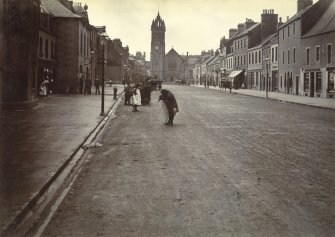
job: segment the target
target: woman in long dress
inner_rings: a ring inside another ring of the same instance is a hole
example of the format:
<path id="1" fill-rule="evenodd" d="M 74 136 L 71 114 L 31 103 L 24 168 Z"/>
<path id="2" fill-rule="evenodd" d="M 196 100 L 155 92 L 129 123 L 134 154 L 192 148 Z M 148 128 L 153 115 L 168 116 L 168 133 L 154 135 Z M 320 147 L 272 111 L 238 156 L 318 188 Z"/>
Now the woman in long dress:
<path id="1" fill-rule="evenodd" d="M 168 123 L 169 119 L 169 116 L 166 104 L 165 103 L 163 100 L 163 96 L 161 95 L 160 94 L 158 101 L 160 105 L 162 111 L 163 119 L 164 124 Z"/>
<path id="2" fill-rule="evenodd" d="M 133 102 L 133 108 L 132 112 L 138 112 L 137 106 L 140 106 L 141 104 L 141 94 L 139 88 L 139 84 L 136 84 L 134 89 L 133 92 L 132 100 Z"/>

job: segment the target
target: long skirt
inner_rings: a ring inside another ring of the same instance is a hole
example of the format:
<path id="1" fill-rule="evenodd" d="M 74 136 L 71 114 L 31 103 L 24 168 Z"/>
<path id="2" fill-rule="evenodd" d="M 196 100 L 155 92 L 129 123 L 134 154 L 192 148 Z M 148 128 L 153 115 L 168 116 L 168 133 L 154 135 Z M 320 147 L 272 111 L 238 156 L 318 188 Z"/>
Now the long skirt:
<path id="1" fill-rule="evenodd" d="M 162 112 L 162 119 L 164 123 L 167 123 L 169 120 L 169 115 L 167 107 L 165 103 L 163 102 L 165 101 L 160 100 L 159 102 Z"/>

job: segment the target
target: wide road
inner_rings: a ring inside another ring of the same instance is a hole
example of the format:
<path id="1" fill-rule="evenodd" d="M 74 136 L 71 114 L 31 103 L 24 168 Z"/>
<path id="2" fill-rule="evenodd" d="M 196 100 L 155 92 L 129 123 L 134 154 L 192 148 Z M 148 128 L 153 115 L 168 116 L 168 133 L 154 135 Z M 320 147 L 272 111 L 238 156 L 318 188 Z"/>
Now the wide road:
<path id="1" fill-rule="evenodd" d="M 139 107 L 140 113 L 131 113 L 131 107 L 120 105 L 116 112 L 116 117 L 109 121 L 98 140 L 104 146 L 90 151 L 86 154 L 87 161 L 74 184 L 45 230 L 42 236 L 139 236 L 143 237 L 174 236 L 245 236 L 326 237 L 335 236 L 335 112 L 328 110 L 227 93 L 203 88 L 179 86 L 165 86 L 175 93 L 181 112 L 175 117 L 175 126 L 169 127 L 163 125 L 161 110 L 157 101 L 159 91 L 152 92 L 152 106 Z"/>

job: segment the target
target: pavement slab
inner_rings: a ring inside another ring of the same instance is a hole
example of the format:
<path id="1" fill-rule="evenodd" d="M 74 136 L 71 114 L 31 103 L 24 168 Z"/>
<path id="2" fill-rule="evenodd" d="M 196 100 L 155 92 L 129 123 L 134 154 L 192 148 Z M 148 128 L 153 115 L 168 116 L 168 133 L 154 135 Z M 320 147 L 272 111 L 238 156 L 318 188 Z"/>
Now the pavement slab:
<path id="1" fill-rule="evenodd" d="M 28 110 L 4 111 L 0 111 L 0 213 L 0 233 L 22 210 L 54 175 L 69 158 L 78 147 L 103 118 L 100 114 L 101 107 L 101 95 L 90 94 L 92 95 L 52 95 L 46 98 L 41 98 L 37 106 Z M 114 103 L 111 87 L 106 87 L 105 104 L 105 112 L 108 112 Z M 119 93 L 123 92 L 123 86 L 118 85 Z"/>

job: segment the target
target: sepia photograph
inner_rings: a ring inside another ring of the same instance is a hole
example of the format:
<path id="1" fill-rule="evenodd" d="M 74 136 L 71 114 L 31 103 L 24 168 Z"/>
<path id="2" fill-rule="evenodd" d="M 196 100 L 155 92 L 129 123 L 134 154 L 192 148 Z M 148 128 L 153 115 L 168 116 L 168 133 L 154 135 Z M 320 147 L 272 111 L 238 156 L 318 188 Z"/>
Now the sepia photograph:
<path id="1" fill-rule="evenodd" d="M 0 237 L 313 237 L 335 237 L 335 0 L 37 0 L 0 0 Z"/>

